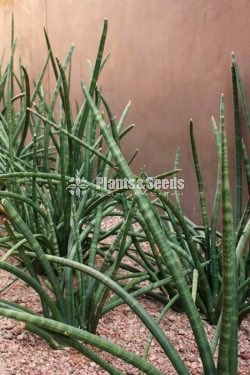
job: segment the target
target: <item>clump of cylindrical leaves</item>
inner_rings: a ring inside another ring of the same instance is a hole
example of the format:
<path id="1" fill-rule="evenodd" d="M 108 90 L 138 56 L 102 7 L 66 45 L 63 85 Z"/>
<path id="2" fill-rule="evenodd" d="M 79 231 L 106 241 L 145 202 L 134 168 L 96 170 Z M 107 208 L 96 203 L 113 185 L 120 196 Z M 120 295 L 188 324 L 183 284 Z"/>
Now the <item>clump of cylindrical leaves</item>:
<path id="1" fill-rule="evenodd" d="M 194 133 L 194 126 L 191 119 L 190 124 L 190 138 L 199 194 L 200 208 L 202 225 L 197 225 L 184 215 L 179 197 L 177 197 L 175 206 L 166 200 L 160 204 L 156 202 L 156 206 L 161 206 L 165 211 L 165 219 L 170 230 L 174 231 L 177 242 L 192 258 L 194 267 L 198 272 L 198 285 L 196 297 L 197 305 L 203 314 L 205 314 L 209 322 L 216 324 L 220 315 L 223 296 L 223 269 L 222 265 L 224 237 L 220 232 L 221 224 L 219 218 L 220 209 L 222 201 L 222 151 L 220 129 L 224 122 L 224 97 L 222 96 L 220 104 L 220 123 L 218 127 L 214 118 L 212 118 L 212 123 L 218 159 L 218 167 L 216 188 L 211 218 L 209 217 L 207 205 L 206 190 L 202 168 L 199 159 Z M 249 284 L 250 268 L 249 238 L 250 234 L 250 167 L 247 149 L 243 139 L 244 129 L 247 133 L 250 128 L 250 118 L 248 105 L 235 56 L 233 55 L 231 69 L 233 100 L 235 139 L 234 149 L 235 153 L 235 201 L 232 228 L 234 235 L 234 251 L 237 261 L 237 282 L 238 296 L 237 309 L 239 323 L 250 310 L 249 300 L 250 292 Z M 244 111 L 247 128 L 243 129 L 244 123 L 240 109 L 240 97 Z M 189 266 L 183 256 L 182 261 L 184 268 Z M 178 167 L 179 151 L 176 156 L 176 167 Z M 246 187 L 246 195 L 242 195 L 244 183 Z M 201 266 L 207 262 L 206 267 Z M 249 133 L 245 137 L 249 139 Z"/>
<path id="2" fill-rule="evenodd" d="M 108 23 L 105 19 L 96 62 L 90 69 L 90 83 L 88 87 L 82 83 L 83 103 L 76 102 L 74 108 L 70 94 L 71 59 L 74 47 L 71 47 L 63 63 L 54 57 L 48 36 L 45 31 L 48 54 L 43 68 L 33 90 L 26 68 L 21 65 L 19 79 L 14 69 L 14 56 L 16 42 L 12 36 L 11 58 L 1 76 L 1 147 L 0 158 L 1 210 L 5 216 L 1 246 L 4 251 L 0 264 L 0 268 L 23 280 L 39 294 L 43 310 L 43 318 L 31 310 L 7 300 L 0 299 L 0 314 L 24 322 L 30 331 L 44 338 L 52 347 L 71 346 L 97 363 L 111 374 L 123 374 L 85 344 L 89 344 L 124 360 L 145 374 L 162 374 L 159 370 L 147 362 L 147 355 L 152 337 L 157 341 L 179 374 L 189 374 L 188 370 L 179 353 L 159 326 L 159 322 L 171 306 L 183 309 L 188 317 L 198 348 L 205 374 L 229 374 L 237 374 L 237 327 L 239 311 L 241 318 L 250 308 L 246 303 L 249 289 L 248 239 L 249 235 L 249 204 L 243 213 L 238 207 L 238 229 L 235 234 L 229 184 L 227 150 L 224 120 L 224 98 L 221 99 L 220 126 L 213 122 L 218 154 L 218 181 L 212 223 L 208 221 L 201 172 L 191 123 L 190 132 L 201 203 L 203 227 L 196 227 L 182 212 L 180 200 L 172 203 L 161 191 L 152 189 L 156 199 L 150 200 L 136 184 L 129 196 L 124 188 L 111 193 L 95 183 L 97 177 L 109 177 L 137 179 L 129 166 L 135 155 L 127 162 L 121 150 L 121 140 L 133 126 L 124 126 L 129 104 L 125 109 L 119 120 L 115 118 L 97 82 L 108 57 L 103 55 Z M 151 333 L 142 358 L 95 334 L 100 317 L 122 303 L 127 303 Z M 157 321 L 153 320 L 136 298 L 142 295 L 157 298 L 165 304 Z M 213 323 L 218 320 L 217 331 L 211 344 L 206 336 L 199 311 L 206 314 Z M 56 84 L 49 99 L 42 85 L 48 63 L 52 65 Z M 220 203 L 222 201 L 223 235 L 218 234 L 217 226 Z M 220 337 L 218 370 L 212 357 Z M 249 171 L 246 148 L 240 145 L 248 177 Z M 19 257 L 22 267 L 10 264 L 7 260 L 12 256 Z M 178 173 L 178 154 L 173 172 L 162 173 L 160 177 Z M 116 216 L 115 224 L 105 228 L 105 219 Z M 240 93 L 244 91 L 236 68 Z M 242 198 L 237 187 L 237 203 Z M 42 279 L 37 275 L 40 271 L 44 275 Z M 147 175 L 142 170 L 141 179 Z M 142 245 L 148 243 L 148 250 Z M 48 286 L 53 296 L 47 291 Z"/>

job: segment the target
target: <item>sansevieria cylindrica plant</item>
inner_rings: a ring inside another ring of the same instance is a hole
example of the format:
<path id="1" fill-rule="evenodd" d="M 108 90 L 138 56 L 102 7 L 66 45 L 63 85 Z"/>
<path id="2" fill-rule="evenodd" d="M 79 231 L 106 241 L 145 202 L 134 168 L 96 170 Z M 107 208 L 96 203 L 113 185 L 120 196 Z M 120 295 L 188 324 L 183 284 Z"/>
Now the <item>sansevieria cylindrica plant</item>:
<path id="1" fill-rule="evenodd" d="M 11 57 L 1 79 L 3 109 L 0 121 L 1 142 L 0 157 L 1 211 L 5 216 L 0 242 L 4 253 L 0 261 L 0 268 L 14 275 L 25 282 L 39 294 L 42 307 L 42 317 L 32 310 L 10 301 L 0 298 L 0 315 L 24 322 L 27 329 L 43 338 L 54 348 L 71 346 L 97 363 L 110 374 L 125 374 L 122 370 L 109 363 L 101 353 L 106 352 L 132 365 L 143 374 L 161 375 L 161 371 L 146 360 L 152 338 L 157 341 L 178 374 L 185 375 L 190 373 L 180 354 L 164 331 L 160 327 L 160 321 L 171 307 L 182 308 L 189 320 L 205 375 L 237 375 L 237 340 L 238 320 L 248 311 L 249 269 L 249 203 L 244 213 L 238 208 L 238 226 L 236 231 L 229 182 L 227 140 L 224 119 L 224 96 L 221 97 L 219 126 L 213 119 L 213 125 L 218 156 L 218 177 L 212 222 L 210 227 L 206 208 L 203 179 L 194 135 L 194 125 L 190 122 L 190 137 L 198 185 L 203 226 L 198 227 L 183 214 L 180 200 L 172 201 L 157 188 L 151 189 L 156 198 L 151 200 L 137 184 L 131 186 L 129 196 L 125 188 L 111 192 L 95 183 L 98 177 L 138 180 L 129 166 L 135 155 L 127 162 L 122 149 L 122 139 L 133 126 L 124 127 L 129 104 L 125 109 L 119 120 L 115 118 L 98 83 L 98 78 L 107 60 L 103 55 L 108 23 L 105 21 L 96 61 L 90 75 L 89 87 L 82 82 L 83 103 L 77 102 L 75 112 L 70 99 L 70 69 L 73 46 L 62 63 L 55 58 L 47 33 L 45 33 L 48 55 L 43 69 L 32 91 L 27 69 L 22 66 L 20 80 L 14 71 L 14 53 L 16 42 L 12 41 Z M 123 302 L 129 306 L 150 332 L 143 358 L 95 334 L 101 316 Z M 157 320 L 153 319 L 137 300 L 142 295 L 157 298 L 163 302 L 163 309 Z M 50 62 L 53 68 L 56 84 L 50 100 L 46 97 L 42 84 L 43 76 Z M 211 343 L 204 331 L 202 312 L 217 328 Z M 106 218 L 114 216 L 119 219 L 110 229 L 102 228 Z M 217 226 L 220 203 L 222 203 L 223 232 L 218 234 Z M 179 173 L 178 153 L 173 171 L 162 173 L 158 178 Z M 250 168 L 244 143 L 242 149 L 246 172 Z M 10 256 L 15 256 L 25 268 L 9 263 Z M 214 352 L 218 346 L 218 361 L 214 360 Z M 20 93 L 14 96 L 14 86 L 20 88 Z M 143 250 L 143 242 L 148 242 L 149 250 Z M 239 73 L 234 64 L 239 88 Z M 146 172 L 142 170 L 140 178 L 145 178 Z M 42 272 L 44 284 L 37 272 Z M 238 189 L 237 202 L 241 199 Z M 104 241 L 111 238 L 111 243 Z"/>

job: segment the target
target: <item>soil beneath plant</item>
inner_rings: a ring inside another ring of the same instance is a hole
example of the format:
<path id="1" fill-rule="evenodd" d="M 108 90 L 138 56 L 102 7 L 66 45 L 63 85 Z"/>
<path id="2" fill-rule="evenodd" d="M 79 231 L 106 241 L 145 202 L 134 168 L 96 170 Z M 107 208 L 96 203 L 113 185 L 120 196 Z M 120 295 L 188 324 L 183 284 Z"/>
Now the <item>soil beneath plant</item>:
<path id="1" fill-rule="evenodd" d="M 81 354 L 70 348 L 59 350 L 52 349 L 45 341 L 25 330 L 24 324 L 0 316 L 0 375 L 103 375 L 107 372 Z M 98 327 L 97 334 L 112 341 L 137 355 L 143 355 L 144 349 L 149 333 L 142 323 L 127 305 L 122 305 L 107 313 L 100 321 Z M 169 310 L 160 325 L 181 356 L 192 375 L 197 375 L 202 373 L 200 360 L 190 326 L 185 314 Z M 1 298 L 10 300 L 27 307 L 38 313 L 42 313 L 39 297 L 32 289 L 19 279 L 10 287 L 0 293 Z M 250 316 L 242 322 L 239 332 L 239 353 L 238 360 L 239 366 L 238 375 L 250 375 Z M 177 373 L 156 341 L 152 341 L 148 357 L 149 361 L 166 375 L 173 375 Z M 114 366 L 127 375 L 139 375 L 140 371 L 118 359 L 94 349 Z M 155 320 L 163 308 L 162 303 L 146 298 L 141 298 L 140 302 Z M 15 278 L 10 274 L 0 269 L 0 290 Z M 207 334 L 211 340 L 215 329 L 204 320 L 204 326 Z M 119 221 L 113 218 L 105 220 L 102 226 L 107 229 Z M 0 249 L 0 257 L 4 254 Z M 107 242 L 112 241 L 112 235 Z"/>
<path id="2" fill-rule="evenodd" d="M 48 346 L 46 342 L 25 330 L 23 324 L 0 316 L 0 375 L 7 375 L 96 375 L 107 374 L 100 367 L 72 349 L 54 350 Z M 149 333 L 128 306 L 122 305 L 105 315 L 100 322 L 97 333 L 113 341 L 138 355 L 142 354 Z M 189 369 L 191 374 L 196 375 L 201 373 L 201 364 L 197 354 L 197 350 L 186 316 L 170 310 L 163 320 L 161 326 L 177 349 Z M 19 280 L 1 294 L 1 298 L 8 299 L 32 309 L 40 314 L 41 310 L 39 299 L 32 289 Z M 250 319 L 246 319 L 241 325 L 239 335 L 239 375 L 250 375 Z M 166 375 L 177 374 L 157 343 L 153 341 L 149 356 L 150 362 L 156 366 Z M 105 358 L 129 375 L 138 375 L 139 371 L 108 354 L 104 354 Z M 162 308 L 161 303 L 144 298 L 140 301 L 152 316 L 156 319 Z M 0 275 L 0 289 L 8 283 L 13 280 L 13 276 L 1 270 Z M 215 329 L 204 321 L 204 325 L 208 335 L 212 336 Z"/>

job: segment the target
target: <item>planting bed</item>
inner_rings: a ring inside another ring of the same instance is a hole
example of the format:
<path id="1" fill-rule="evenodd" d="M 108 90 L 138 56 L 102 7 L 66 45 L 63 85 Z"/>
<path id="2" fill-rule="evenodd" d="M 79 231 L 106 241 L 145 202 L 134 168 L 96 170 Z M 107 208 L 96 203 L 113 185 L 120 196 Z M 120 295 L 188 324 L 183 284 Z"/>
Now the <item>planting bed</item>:
<path id="1" fill-rule="evenodd" d="M 0 322 L 0 375 L 7 375 L 96 375 L 107 374 L 104 370 L 72 349 L 54 350 L 48 346 L 46 342 L 26 331 L 21 323 L 1 317 Z M 106 337 L 137 354 L 142 354 L 148 334 L 144 327 L 127 306 L 123 305 L 106 314 L 101 320 L 98 329 L 98 334 Z M 201 371 L 196 348 L 187 319 L 185 315 L 169 311 L 163 321 L 162 326 L 182 356 L 190 370 L 190 374 L 199 375 Z M 7 298 L 37 311 L 41 311 L 39 300 L 36 294 L 22 282 L 18 281 L 1 294 L 1 298 Z M 242 323 L 239 334 L 240 347 L 239 352 L 239 375 L 250 375 L 250 318 Z M 150 351 L 150 361 L 159 367 L 164 374 L 169 375 L 177 374 L 157 344 L 154 341 Z M 162 308 L 162 304 L 145 298 L 140 301 L 155 319 Z M 121 370 L 128 375 L 138 375 L 139 371 L 105 354 L 108 359 Z M 14 278 L 0 270 L 0 289 Z M 204 321 L 207 332 L 211 336 L 214 329 Z"/>

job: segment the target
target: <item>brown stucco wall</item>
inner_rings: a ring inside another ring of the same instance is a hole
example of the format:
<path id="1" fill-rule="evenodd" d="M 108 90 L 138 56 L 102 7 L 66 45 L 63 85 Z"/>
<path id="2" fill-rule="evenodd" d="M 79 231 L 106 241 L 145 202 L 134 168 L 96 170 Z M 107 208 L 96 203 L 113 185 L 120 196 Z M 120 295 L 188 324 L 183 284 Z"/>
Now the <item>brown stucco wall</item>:
<path id="1" fill-rule="evenodd" d="M 62 58 L 73 41 L 76 46 L 73 69 L 73 91 L 76 96 L 80 95 L 79 78 L 87 79 L 87 59 L 94 60 L 102 25 L 103 18 L 107 16 L 110 25 L 106 51 L 112 50 L 112 55 L 102 77 L 103 89 L 110 102 L 115 113 L 119 115 L 128 100 L 132 99 L 132 109 L 128 120 L 136 124 L 136 128 L 123 144 L 129 157 L 135 148 L 140 148 L 140 153 L 134 165 L 135 170 L 146 164 L 148 172 L 153 174 L 172 168 L 176 146 L 181 146 L 181 164 L 185 181 L 184 204 L 191 216 L 196 217 L 198 204 L 188 132 L 188 124 L 190 116 L 194 119 L 202 166 L 205 174 L 210 203 L 215 190 L 216 160 L 210 117 L 218 114 L 220 93 L 224 91 L 226 102 L 226 121 L 232 145 L 232 119 L 230 65 L 230 55 L 232 50 L 236 53 L 246 87 L 250 87 L 250 70 L 249 66 L 250 50 L 249 38 L 250 32 L 250 0 L 210 0 L 62 0 L 14 0 L 0 7 L 0 38 L 2 48 L 9 42 L 10 11 L 15 13 L 16 29 L 19 39 L 19 50 L 22 56 L 23 63 L 28 65 L 30 73 L 36 75 L 40 68 L 45 54 L 45 44 L 43 38 L 42 27 L 46 26 L 57 55 Z"/>

